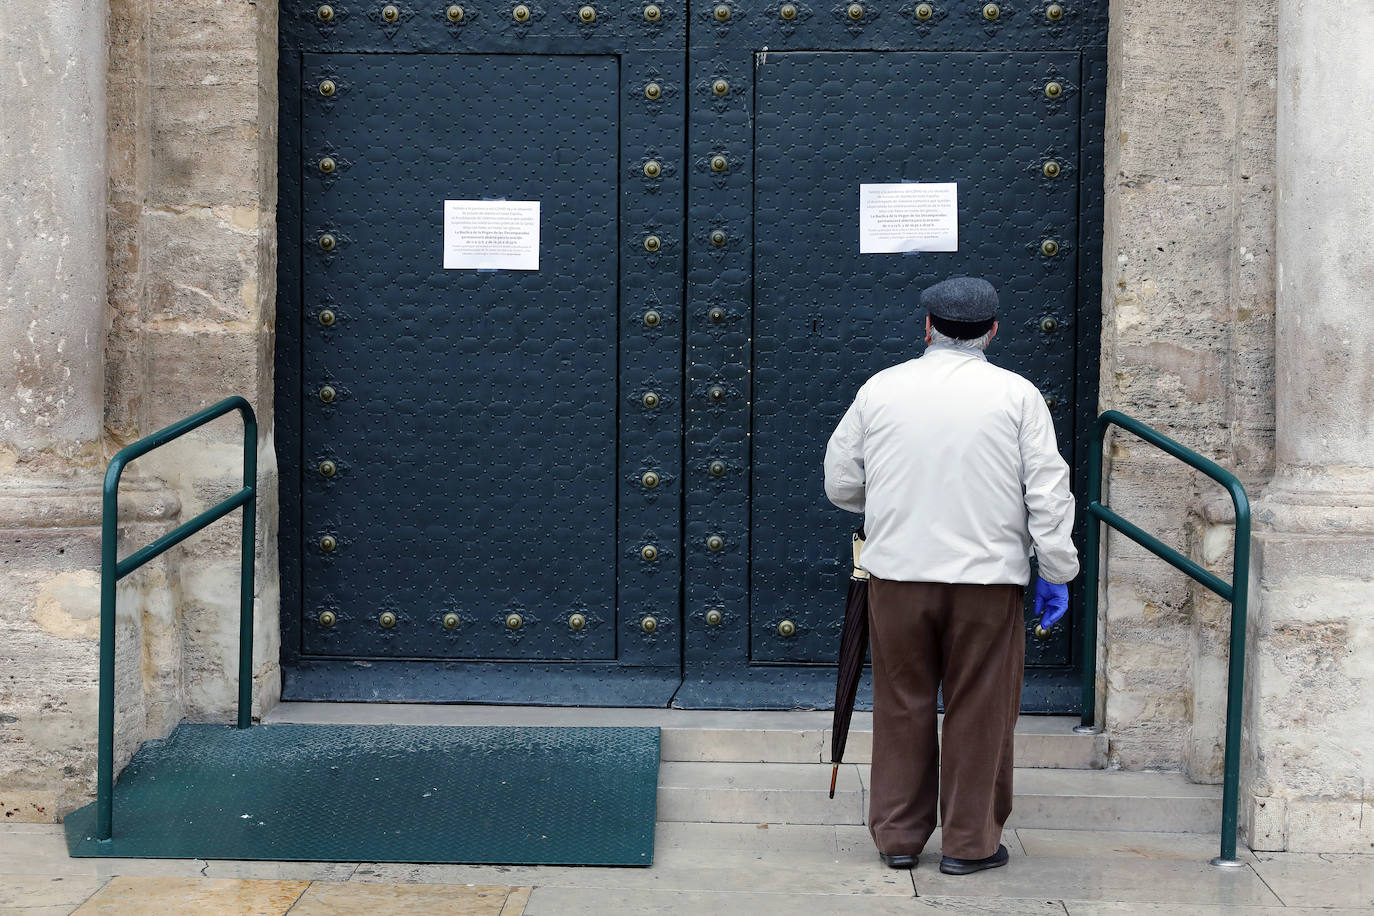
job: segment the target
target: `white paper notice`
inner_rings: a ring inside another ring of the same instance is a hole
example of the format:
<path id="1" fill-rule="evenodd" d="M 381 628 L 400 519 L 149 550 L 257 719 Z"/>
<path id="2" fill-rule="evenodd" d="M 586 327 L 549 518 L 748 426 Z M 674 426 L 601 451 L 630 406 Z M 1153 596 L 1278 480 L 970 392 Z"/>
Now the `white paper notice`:
<path id="1" fill-rule="evenodd" d="M 444 269 L 478 269 L 539 270 L 539 221 L 540 201 L 527 201 L 446 200 L 444 208 Z"/>
<path id="2" fill-rule="evenodd" d="M 947 252 L 958 251 L 957 183 L 896 183 L 864 184 L 860 184 L 860 253 Z"/>

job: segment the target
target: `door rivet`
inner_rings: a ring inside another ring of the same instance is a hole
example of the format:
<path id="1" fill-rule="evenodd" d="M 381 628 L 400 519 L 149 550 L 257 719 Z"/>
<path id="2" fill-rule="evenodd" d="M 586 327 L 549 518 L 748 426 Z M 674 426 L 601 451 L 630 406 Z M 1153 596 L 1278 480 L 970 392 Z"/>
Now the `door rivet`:
<path id="1" fill-rule="evenodd" d="M 862 5 L 855 3 L 848 5 L 846 12 L 850 20 L 858 20 L 862 18 L 864 12 Z"/>
<path id="2" fill-rule="evenodd" d="M 579 19 L 585 23 L 590 23 L 594 21 L 596 17 L 595 9 L 589 5 L 583 5 L 579 11 Z"/>
<path id="3" fill-rule="evenodd" d="M 645 94 L 648 99 L 652 100 L 656 100 L 660 98 L 662 93 L 662 87 L 656 82 L 649 82 L 645 88 Z"/>
<path id="4" fill-rule="evenodd" d="M 658 549 L 653 545 L 644 545 L 641 550 L 641 558 L 647 562 L 651 562 L 657 559 L 658 555 Z"/>
<path id="5" fill-rule="evenodd" d="M 715 402 L 719 402 L 723 400 L 725 396 L 725 392 L 722 386 L 716 385 L 707 390 L 709 399 Z"/>
<path id="6" fill-rule="evenodd" d="M 722 172 L 726 170 L 728 163 L 725 156 L 721 155 L 712 156 L 710 163 L 712 170 L 718 172 Z"/>
<path id="7" fill-rule="evenodd" d="M 717 228 L 710 233 L 710 240 L 712 245 L 716 247 L 723 247 L 726 243 L 726 235 L 724 231 Z"/>
<path id="8" fill-rule="evenodd" d="M 393 628 L 398 620 L 395 613 L 388 611 L 382 613 L 379 617 L 379 622 L 383 628 Z"/>
<path id="9" fill-rule="evenodd" d="M 715 552 L 722 551 L 724 544 L 723 538 L 719 535 L 712 534 L 706 540 L 706 544 L 709 550 Z"/>
<path id="10" fill-rule="evenodd" d="M 569 627 L 575 631 L 581 631 L 586 625 L 586 616 L 580 613 L 575 613 L 569 616 L 568 623 Z"/>
<path id="11" fill-rule="evenodd" d="M 389 4 L 382 9 L 382 19 L 389 23 L 394 23 L 399 19 L 400 15 L 399 9 L 394 5 Z"/>
<path id="12" fill-rule="evenodd" d="M 644 164 L 643 170 L 646 177 L 652 178 L 656 178 L 660 176 L 662 168 L 659 162 L 655 160 L 650 160 Z"/>
<path id="13" fill-rule="evenodd" d="M 915 9 L 916 18 L 923 21 L 931 19 L 933 12 L 932 6 L 928 3 L 920 3 Z"/>
<path id="14" fill-rule="evenodd" d="M 643 321 L 644 325 L 651 328 L 659 326 L 662 320 L 659 312 L 655 310 L 649 310 L 644 314 Z"/>
<path id="15" fill-rule="evenodd" d="M 646 616 L 641 622 L 641 628 L 646 633 L 654 633 L 658 627 L 658 621 L 652 616 Z"/>
<path id="16" fill-rule="evenodd" d="M 325 403 L 331 403 L 335 400 L 337 393 L 335 389 L 331 386 L 326 385 L 320 389 L 319 394 L 320 400 Z"/>
<path id="17" fill-rule="evenodd" d="M 652 22 L 657 22 L 661 17 L 661 10 L 657 5 L 652 4 L 645 6 L 643 13 L 645 20 Z"/>
<path id="18" fill-rule="evenodd" d="M 1057 320 L 1053 317 L 1047 316 L 1042 319 L 1040 323 L 1041 330 L 1046 333 L 1051 333 L 1057 330 L 1058 325 Z"/>
<path id="19" fill-rule="evenodd" d="M 320 548 L 323 552 L 330 553 L 335 551 L 337 547 L 337 541 L 335 537 L 331 535 L 325 535 L 320 538 L 319 544 Z"/>
<path id="20" fill-rule="evenodd" d="M 1042 242 L 1040 247 L 1043 254 L 1047 256 L 1053 256 L 1057 254 L 1059 250 L 1059 244 L 1054 239 L 1047 239 Z"/>
<path id="21" fill-rule="evenodd" d="M 726 96 L 730 90 L 729 82 L 724 79 L 717 79 L 713 82 L 712 89 L 713 93 L 718 96 Z"/>
<path id="22" fill-rule="evenodd" d="M 656 408 L 660 402 L 660 396 L 655 392 L 650 391 L 644 394 L 642 400 L 643 406 L 650 409 Z"/>
<path id="23" fill-rule="evenodd" d="M 336 464 L 331 460 L 325 460 L 319 463 L 318 469 L 321 476 L 328 478 L 334 476 L 337 470 Z"/>
<path id="24" fill-rule="evenodd" d="M 319 239 L 319 245 L 322 250 L 327 251 L 332 251 L 336 248 L 337 242 L 335 237 L 331 234 L 325 233 Z"/>
<path id="25" fill-rule="evenodd" d="M 323 309 L 319 314 L 318 319 L 321 325 L 328 327 L 334 324 L 337 316 L 333 310 L 327 309 Z"/>
<path id="26" fill-rule="evenodd" d="M 782 19 L 790 21 L 795 19 L 797 15 L 797 9 L 795 5 L 790 3 L 782 4 L 779 12 Z"/>
<path id="27" fill-rule="evenodd" d="M 1039 624 L 1037 624 L 1034 629 L 1034 634 L 1037 639 L 1045 639 L 1049 637 L 1052 631 L 1043 627 Z"/>
<path id="28" fill-rule="evenodd" d="M 1051 160 L 1044 163 L 1042 170 L 1045 177 L 1054 178 L 1060 174 L 1061 168 L 1057 161 Z"/>
<path id="29" fill-rule="evenodd" d="M 1049 5 L 1046 9 L 1046 16 L 1051 21 L 1058 22 L 1063 18 L 1064 12 L 1064 8 L 1059 4 L 1055 3 Z"/>
<path id="30" fill-rule="evenodd" d="M 708 311 L 708 317 L 711 322 L 717 324 L 723 322 L 726 316 L 725 310 L 721 307 L 715 306 Z"/>
<path id="31" fill-rule="evenodd" d="M 715 20 L 723 22 L 729 20 L 731 13 L 730 8 L 724 4 L 720 4 L 715 7 L 713 13 Z"/>
<path id="32" fill-rule="evenodd" d="M 323 157 L 318 164 L 320 171 L 325 174 L 329 174 L 334 172 L 336 167 L 336 161 L 331 157 Z"/>
<path id="33" fill-rule="evenodd" d="M 722 612 L 716 609 L 712 609 L 706 613 L 705 618 L 707 624 L 711 626 L 717 626 L 722 622 L 723 618 Z"/>
<path id="34" fill-rule="evenodd" d="M 454 22 L 462 21 L 464 17 L 464 12 L 461 6 L 457 5 L 450 5 L 447 9 L 446 14 L 449 21 Z"/>
<path id="35" fill-rule="evenodd" d="M 718 459 L 711 462 L 709 466 L 709 473 L 715 477 L 721 477 L 725 474 L 726 466 L 724 462 Z"/>
<path id="36" fill-rule="evenodd" d="M 649 235 L 644 241 L 644 247 L 647 252 L 656 252 L 660 250 L 661 242 L 659 238 L 654 235 Z"/>
<path id="37" fill-rule="evenodd" d="M 988 3 L 984 5 L 982 12 L 984 19 L 991 21 L 996 20 L 1000 14 L 1000 9 L 998 5 L 994 3 Z"/>
<path id="38" fill-rule="evenodd" d="M 529 7 L 523 4 L 520 4 L 513 8 L 513 16 L 516 21 L 520 22 L 524 22 L 528 20 L 530 16 L 530 12 Z"/>
<path id="39" fill-rule="evenodd" d="M 1043 398 L 1048 409 L 1053 410 L 1058 406 L 1058 398 L 1052 395 L 1048 395 Z"/>
<path id="40" fill-rule="evenodd" d="M 642 474 L 641 481 L 643 486 L 649 489 L 653 489 L 659 484 L 660 480 L 659 475 L 655 472 L 649 471 Z"/>
<path id="41" fill-rule="evenodd" d="M 331 6 L 326 4 L 319 7 L 317 11 L 317 16 L 321 21 L 328 22 L 334 18 L 334 10 Z"/>
<path id="42" fill-rule="evenodd" d="M 323 96 L 329 97 L 336 93 L 335 92 L 337 87 L 333 80 L 325 79 L 319 85 L 319 93 Z"/>
<path id="43" fill-rule="evenodd" d="M 1046 84 L 1044 91 L 1045 95 L 1051 99 L 1057 99 L 1063 94 L 1063 88 L 1062 84 L 1056 81 L 1052 81 Z"/>
<path id="44" fill-rule="evenodd" d="M 324 611 L 319 614 L 318 620 L 321 626 L 328 627 L 332 627 L 336 624 L 337 620 L 335 613 L 328 611 Z"/>
<path id="45" fill-rule="evenodd" d="M 455 613 L 445 613 L 443 620 L 443 626 L 447 629 L 452 630 L 458 628 L 461 622 L 459 616 Z"/>
<path id="46" fill-rule="evenodd" d="M 796 632 L 796 625 L 791 620 L 784 620 L 778 624 L 778 634 L 784 638 L 793 636 Z"/>
<path id="47" fill-rule="evenodd" d="M 505 626 L 512 631 L 520 629 L 523 625 L 523 620 L 520 614 L 512 613 L 505 618 Z"/>

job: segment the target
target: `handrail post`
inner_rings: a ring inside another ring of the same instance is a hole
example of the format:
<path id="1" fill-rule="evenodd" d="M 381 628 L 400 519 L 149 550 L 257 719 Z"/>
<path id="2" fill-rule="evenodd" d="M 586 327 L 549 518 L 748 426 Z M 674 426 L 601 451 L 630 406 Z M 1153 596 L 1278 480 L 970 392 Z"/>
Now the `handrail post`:
<path id="1" fill-rule="evenodd" d="M 1092 734 L 1100 731 L 1095 724 L 1096 702 L 1095 698 L 1100 567 L 1100 521 L 1093 512 L 1093 507 L 1101 502 L 1102 455 L 1107 425 L 1100 416 L 1094 423 L 1088 455 L 1088 500 L 1084 510 L 1086 518 L 1085 551 L 1084 612 L 1082 623 L 1082 650 L 1081 719 L 1074 732 Z"/>
<path id="2" fill-rule="evenodd" d="M 119 479 L 123 468 L 123 462 L 117 456 L 107 470 L 103 484 L 102 507 L 99 676 L 98 703 L 97 820 L 96 840 L 107 843 L 112 837 L 112 810 L 115 668 L 117 557 L 117 500 Z"/>
<path id="3" fill-rule="evenodd" d="M 1248 499 L 1243 489 L 1237 484 L 1230 488 L 1235 506 L 1235 543 L 1233 561 L 1232 593 L 1228 659 L 1228 686 L 1223 784 L 1222 829 L 1220 856 L 1210 862 L 1214 866 L 1237 867 L 1243 864 L 1236 856 L 1238 825 L 1239 780 L 1246 636 L 1248 617 L 1249 560 L 1251 521 Z"/>
<path id="4" fill-rule="evenodd" d="M 243 486 L 255 494 L 243 506 L 241 554 L 240 609 L 240 644 L 237 727 L 243 729 L 251 727 L 253 656 L 255 548 L 257 454 L 257 421 L 250 411 L 241 411 L 244 423 Z"/>

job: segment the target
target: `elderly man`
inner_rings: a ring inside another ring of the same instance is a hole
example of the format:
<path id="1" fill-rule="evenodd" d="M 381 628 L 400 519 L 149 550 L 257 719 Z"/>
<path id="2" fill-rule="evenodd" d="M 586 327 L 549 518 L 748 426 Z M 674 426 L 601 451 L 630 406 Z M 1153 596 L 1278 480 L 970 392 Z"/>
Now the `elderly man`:
<path id="1" fill-rule="evenodd" d="M 912 868 L 935 828 L 938 799 L 942 838 L 942 873 L 967 874 L 1007 863 L 1000 835 L 1013 806 L 1013 734 L 1020 704 L 1025 638 L 1022 610 L 1032 544 L 1039 564 L 1035 609 L 1048 629 L 1067 611 L 1067 584 L 1078 572 L 1078 556 L 1070 538 L 1075 504 L 1069 488 L 1069 469 L 1057 450 L 1052 420 L 1042 396 L 1032 382 L 988 362 L 983 352 L 996 333 L 997 292 L 986 280 L 957 276 L 924 290 L 919 303 L 927 311 L 925 355 L 877 373 L 863 385 L 829 441 L 825 461 L 825 493 L 838 508 L 866 514 L 863 565 L 868 571 L 874 690 L 874 738 L 869 828 L 883 861 L 894 868 Z M 937 692 L 944 687 L 943 747 L 937 741 Z"/>

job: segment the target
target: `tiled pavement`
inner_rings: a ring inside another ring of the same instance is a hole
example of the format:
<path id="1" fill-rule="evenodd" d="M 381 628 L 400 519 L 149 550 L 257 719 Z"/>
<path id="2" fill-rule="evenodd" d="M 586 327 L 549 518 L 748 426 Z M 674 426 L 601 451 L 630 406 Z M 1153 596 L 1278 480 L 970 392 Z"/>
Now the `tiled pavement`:
<path id="1" fill-rule="evenodd" d="M 1175 916 L 1374 915 L 1374 857 L 1247 853 L 1245 868 L 1221 871 L 1205 864 L 1215 852 L 1215 838 L 1197 835 L 1030 829 L 1009 830 L 1005 840 L 1014 857 L 1008 868 L 961 878 L 940 875 L 935 867 L 939 849 L 929 849 L 914 874 L 881 868 L 863 827 L 659 823 L 655 863 L 649 869 L 151 860 L 68 859 L 60 826 L 0 824 L 0 916 L 210 916 L 291 916 L 426 914 L 513 916 L 605 916 L 616 913 L 864 916 L 930 911 L 945 913 Z"/>

